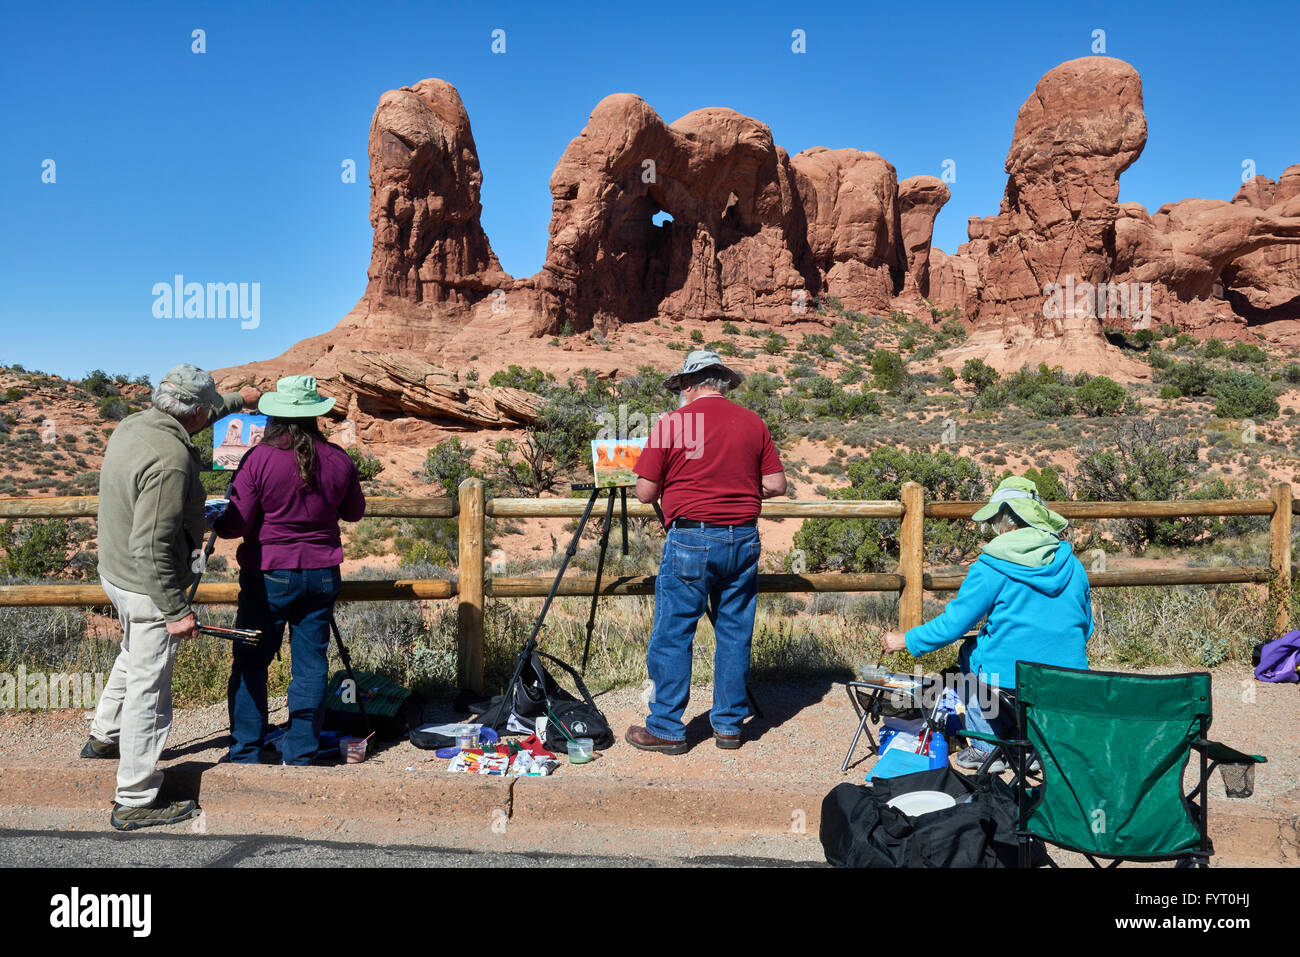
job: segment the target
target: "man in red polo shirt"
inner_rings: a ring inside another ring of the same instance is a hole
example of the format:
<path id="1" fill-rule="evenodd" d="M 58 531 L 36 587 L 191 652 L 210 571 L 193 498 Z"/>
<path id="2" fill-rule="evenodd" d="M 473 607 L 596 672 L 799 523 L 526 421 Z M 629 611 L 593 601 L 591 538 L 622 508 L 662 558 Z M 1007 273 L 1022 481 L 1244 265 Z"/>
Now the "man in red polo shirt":
<path id="1" fill-rule="evenodd" d="M 679 409 L 660 418 L 635 466 L 637 499 L 646 504 L 661 498 L 668 532 L 656 581 L 654 623 L 646 661 L 654 690 L 645 727 L 630 727 L 626 739 L 639 749 L 674 754 L 687 751 L 682 716 L 689 697 L 693 638 L 699 619 L 712 607 L 716 640 L 713 705 L 710 715 L 716 746 L 729 750 L 740 747 L 741 722 L 749 714 L 747 684 L 757 593 L 757 569 L 760 547 L 756 524 L 762 499 L 786 493 L 786 476 L 767 427 L 758 415 L 728 400 L 723 393 L 741 382 L 743 377 L 723 364 L 718 354 L 698 349 L 687 356 L 681 371 L 665 380 L 665 388 L 682 396 Z"/>

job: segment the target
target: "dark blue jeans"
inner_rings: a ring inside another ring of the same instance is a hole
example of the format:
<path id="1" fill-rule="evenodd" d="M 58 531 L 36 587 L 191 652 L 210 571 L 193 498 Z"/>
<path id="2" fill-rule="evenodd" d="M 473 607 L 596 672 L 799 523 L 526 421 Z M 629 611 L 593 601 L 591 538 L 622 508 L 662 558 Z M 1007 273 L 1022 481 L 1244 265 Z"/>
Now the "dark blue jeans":
<path id="1" fill-rule="evenodd" d="M 749 714 L 747 684 L 757 593 L 757 571 L 760 543 L 756 527 L 669 529 L 655 586 L 654 622 L 647 655 L 648 672 L 654 688 L 646 728 L 660 738 L 679 742 L 686 737 L 682 717 L 689 698 L 693 640 L 698 621 L 705 614 L 710 595 L 717 610 L 713 702 L 710 718 L 714 731 L 724 734 L 739 734 L 742 720 Z"/>
<path id="2" fill-rule="evenodd" d="M 233 740 L 228 757 L 234 763 L 256 763 L 268 725 L 267 681 L 269 665 L 281 647 L 285 623 L 290 626 L 291 680 L 288 690 L 289 728 L 282 741 L 282 753 L 285 764 L 306 765 L 316 753 L 325 712 L 331 615 L 342 582 L 339 567 L 301 570 L 241 570 L 240 595 L 236 627 L 262 630 L 257 646 L 234 643 L 232 671 L 228 684 L 228 704 Z"/>

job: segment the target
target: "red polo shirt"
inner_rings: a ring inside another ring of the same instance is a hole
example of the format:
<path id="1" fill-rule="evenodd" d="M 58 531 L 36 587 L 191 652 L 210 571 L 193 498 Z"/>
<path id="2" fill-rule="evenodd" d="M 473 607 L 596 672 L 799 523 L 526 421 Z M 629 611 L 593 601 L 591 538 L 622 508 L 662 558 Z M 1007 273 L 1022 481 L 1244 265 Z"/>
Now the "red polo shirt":
<path id="1" fill-rule="evenodd" d="M 761 476 L 784 471 L 767 427 L 757 414 L 719 395 L 706 395 L 658 419 L 634 469 L 636 475 L 663 484 L 661 503 L 668 523 L 680 517 L 715 524 L 736 524 L 758 518 L 761 506 Z"/>

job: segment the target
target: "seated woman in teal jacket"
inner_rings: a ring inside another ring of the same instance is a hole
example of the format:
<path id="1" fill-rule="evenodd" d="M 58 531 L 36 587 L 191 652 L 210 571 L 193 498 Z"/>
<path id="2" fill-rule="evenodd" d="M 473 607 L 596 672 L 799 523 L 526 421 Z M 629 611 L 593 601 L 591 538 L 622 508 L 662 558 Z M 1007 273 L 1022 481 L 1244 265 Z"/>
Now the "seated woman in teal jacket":
<path id="1" fill-rule="evenodd" d="M 902 634 L 890 631 L 885 637 L 886 651 L 906 650 L 915 657 L 942 648 L 962 638 L 983 619 L 978 635 L 962 645 L 958 664 L 967 677 L 966 730 L 1005 735 L 1012 730 L 1011 716 L 998 714 L 998 697 L 986 687 L 1014 689 L 1017 660 L 1080 669 L 1088 668 L 1085 648 L 1094 626 L 1086 571 L 1060 536 L 1068 524 L 1065 518 L 1047 508 L 1030 479 L 1012 476 L 1000 483 L 989 503 L 975 513 L 972 520 L 989 523 L 998 535 L 982 547 L 983 554 L 971 565 L 958 593 L 939 616 Z M 993 745 L 974 740 L 952 759 L 960 768 L 979 768 Z"/>

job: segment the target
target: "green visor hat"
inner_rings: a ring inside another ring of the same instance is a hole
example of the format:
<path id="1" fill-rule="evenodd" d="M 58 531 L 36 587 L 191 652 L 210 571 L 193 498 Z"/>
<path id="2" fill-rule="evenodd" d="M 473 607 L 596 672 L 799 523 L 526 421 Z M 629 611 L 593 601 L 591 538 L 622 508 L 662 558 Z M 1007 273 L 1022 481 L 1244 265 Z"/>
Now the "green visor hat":
<path id="1" fill-rule="evenodd" d="M 325 414 L 334 406 L 336 399 L 323 397 L 317 392 L 317 380 L 313 376 L 295 375 L 279 379 L 274 392 L 266 393 L 261 396 L 258 403 L 258 411 L 271 417 L 282 418 L 308 418 Z"/>
<path id="2" fill-rule="evenodd" d="M 1001 482 L 987 504 L 974 513 L 972 519 L 977 522 L 991 521 L 1005 505 L 1028 525 L 1058 536 L 1064 531 L 1068 524 L 1067 519 L 1050 509 L 1038 494 L 1036 486 L 1030 479 L 1017 476 L 1009 476 Z"/>

